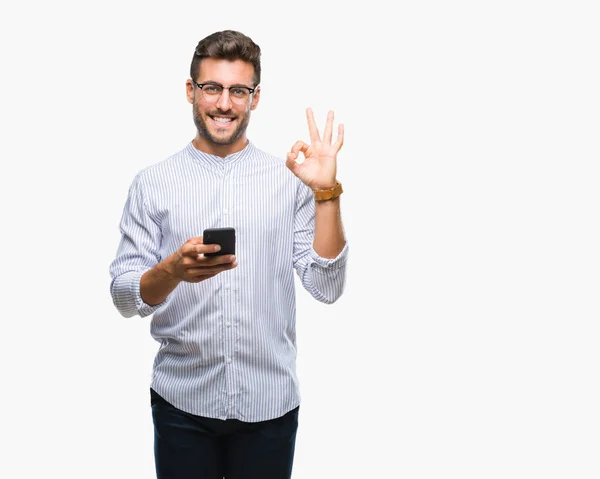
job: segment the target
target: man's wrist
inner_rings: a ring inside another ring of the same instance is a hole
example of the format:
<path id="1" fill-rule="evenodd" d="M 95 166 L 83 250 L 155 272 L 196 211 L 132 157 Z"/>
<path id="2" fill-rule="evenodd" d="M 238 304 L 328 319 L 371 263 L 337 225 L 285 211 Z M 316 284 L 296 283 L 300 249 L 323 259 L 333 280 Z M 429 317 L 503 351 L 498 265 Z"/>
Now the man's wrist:
<path id="1" fill-rule="evenodd" d="M 336 180 L 335 186 L 328 188 L 312 188 L 314 193 L 315 201 L 320 202 L 333 200 L 339 197 L 343 192 L 342 186 L 340 182 Z"/>
<path id="2" fill-rule="evenodd" d="M 173 283 L 178 283 L 182 280 L 176 276 L 175 270 L 175 266 L 177 259 L 176 257 L 177 253 L 175 253 L 168 257 L 163 261 L 157 264 L 156 268 L 158 275 L 163 281 L 167 281 Z"/>

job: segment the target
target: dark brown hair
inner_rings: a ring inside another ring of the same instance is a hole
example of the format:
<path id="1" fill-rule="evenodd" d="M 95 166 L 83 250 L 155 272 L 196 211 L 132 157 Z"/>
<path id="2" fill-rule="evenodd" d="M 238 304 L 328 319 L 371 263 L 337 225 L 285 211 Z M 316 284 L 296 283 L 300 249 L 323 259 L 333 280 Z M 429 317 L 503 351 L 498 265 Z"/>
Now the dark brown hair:
<path id="1" fill-rule="evenodd" d="M 216 32 L 206 37 L 199 42 L 195 50 L 190 69 L 191 79 L 196 80 L 199 73 L 199 69 L 200 61 L 204 58 L 224 59 L 229 61 L 242 60 L 250 63 L 254 66 L 253 86 L 257 86 L 260 82 L 261 73 L 260 58 L 261 52 L 260 47 L 247 36 L 240 32 L 228 30 Z"/>

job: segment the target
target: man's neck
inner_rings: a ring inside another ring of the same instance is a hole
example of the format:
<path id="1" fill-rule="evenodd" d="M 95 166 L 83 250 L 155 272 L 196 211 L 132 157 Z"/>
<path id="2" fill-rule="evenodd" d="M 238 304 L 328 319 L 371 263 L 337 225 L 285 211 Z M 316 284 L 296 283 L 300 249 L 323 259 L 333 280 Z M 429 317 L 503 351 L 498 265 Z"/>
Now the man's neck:
<path id="1" fill-rule="evenodd" d="M 243 150 L 249 143 L 245 135 L 241 137 L 233 143 L 229 145 L 219 145 L 208 141 L 204 138 L 197 135 L 192 142 L 193 146 L 198 150 L 211 155 L 223 158 Z"/>

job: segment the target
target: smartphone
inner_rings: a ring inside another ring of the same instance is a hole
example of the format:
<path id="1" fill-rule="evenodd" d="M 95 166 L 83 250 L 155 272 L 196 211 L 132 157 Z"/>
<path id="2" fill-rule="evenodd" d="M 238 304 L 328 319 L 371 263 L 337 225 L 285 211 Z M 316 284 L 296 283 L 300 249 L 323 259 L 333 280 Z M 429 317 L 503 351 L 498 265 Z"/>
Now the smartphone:
<path id="1" fill-rule="evenodd" d="M 232 227 L 225 227 L 221 228 L 208 228 L 204 230 L 203 237 L 203 244 L 218 244 L 222 247 L 220 251 L 213 253 L 203 253 L 207 257 L 221 255 L 230 255 L 235 254 L 235 229 Z"/>

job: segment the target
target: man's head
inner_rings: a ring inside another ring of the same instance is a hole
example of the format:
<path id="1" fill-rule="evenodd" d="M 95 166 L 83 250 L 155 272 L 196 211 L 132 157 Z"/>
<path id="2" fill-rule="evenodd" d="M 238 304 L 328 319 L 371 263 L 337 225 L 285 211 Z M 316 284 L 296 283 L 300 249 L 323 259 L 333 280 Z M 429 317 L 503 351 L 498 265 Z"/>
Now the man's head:
<path id="1" fill-rule="evenodd" d="M 193 106 L 194 121 L 198 130 L 196 142 L 201 149 L 224 156 L 243 148 L 246 143 L 245 132 L 250 119 L 250 112 L 257 107 L 260 95 L 260 48 L 247 36 L 239 32 L 228 30 L 214 33 L 200 41 L 195 51 L 190 68 L 191 79 L 186 82 L 187 98 Z"/>

